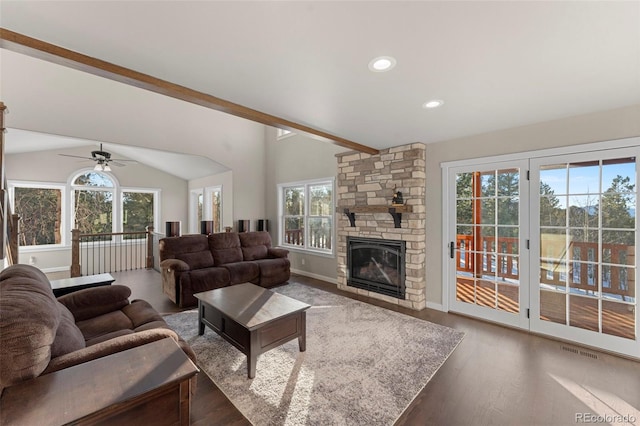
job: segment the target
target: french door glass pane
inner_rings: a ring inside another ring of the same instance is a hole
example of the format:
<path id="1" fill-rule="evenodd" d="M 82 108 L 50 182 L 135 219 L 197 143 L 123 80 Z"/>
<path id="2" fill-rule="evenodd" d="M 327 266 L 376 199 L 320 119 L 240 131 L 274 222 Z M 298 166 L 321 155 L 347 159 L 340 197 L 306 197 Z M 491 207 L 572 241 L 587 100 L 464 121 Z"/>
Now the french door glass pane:
<path id="1" fill-rule="evenodd" d="M 519 250 L 519 181 L 520 177 L 519 169 L 504 169 L 460 173 L 456 175 L 456 249 L 456 300 L 493 309 L 516 313 L 520 311 L 519 276 L 520 255 Z"/>
<path id="2" fill-rule="evenodd" d="M 540 319 L 607 334 L 635 340 L 636 276 L 635 256 L 636 226 L 636 158 L 611 159 L 559 164 L 541 167 L 540 172 Z"/>

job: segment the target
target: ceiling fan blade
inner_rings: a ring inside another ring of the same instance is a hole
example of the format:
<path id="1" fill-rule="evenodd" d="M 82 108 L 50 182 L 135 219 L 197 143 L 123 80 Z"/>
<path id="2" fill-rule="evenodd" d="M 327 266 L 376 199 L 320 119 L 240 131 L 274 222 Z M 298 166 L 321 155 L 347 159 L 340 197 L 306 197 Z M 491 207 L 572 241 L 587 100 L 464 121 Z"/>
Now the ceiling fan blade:
<path id="1" fill-rule="evenodd" d="M 108 160 L 110 161 L 114 161 L 125 162 L 135 164 L 139 163 L 136 160 L 126 159 L 112 158 Z"/>
<path id="2" fill-rule="evenodd" d="M 116 166 L 121 167 L 125 166 L 125 164 L 121 163 L 120 162 L 111 160 L 107 164 Z"/>
<path id="3" fill-rule="evenodd" d="M 86 157 L 74 155 L 62 154 L 58 154 L 59 156 L 63 156 L 75 158 L 78 158 L 86 160 L 94 160 L 94 159 L 90 157 Z"/>

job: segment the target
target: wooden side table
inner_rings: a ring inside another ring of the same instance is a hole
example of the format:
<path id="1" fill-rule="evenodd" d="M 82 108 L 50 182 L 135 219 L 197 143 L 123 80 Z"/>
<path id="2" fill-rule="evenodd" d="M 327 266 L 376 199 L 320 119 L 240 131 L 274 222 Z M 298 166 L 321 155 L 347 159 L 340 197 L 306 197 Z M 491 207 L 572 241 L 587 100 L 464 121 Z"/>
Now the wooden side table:
<path id="1" fill-rule="evenodd" d="M 64 425 L 68 424 L 89 425 L 139 424 L 158 425 L 188 425 L 190 413 L 191 379 L 199 371 L 173 339 L 167 338 L 52 373 L 4 389 L 0 402 L 0 425 Z"/>
<path id="2" fill-rule="evenodd" d="M 88 288 L 110 285 L 116 280 L 108 273 L 104 273 L 102 274 L 90 275 L 71 278 L 66 278 L 55 280 L 51 280 L 50 282 L 54 295 L 58 297 L 69 293 Z"/>

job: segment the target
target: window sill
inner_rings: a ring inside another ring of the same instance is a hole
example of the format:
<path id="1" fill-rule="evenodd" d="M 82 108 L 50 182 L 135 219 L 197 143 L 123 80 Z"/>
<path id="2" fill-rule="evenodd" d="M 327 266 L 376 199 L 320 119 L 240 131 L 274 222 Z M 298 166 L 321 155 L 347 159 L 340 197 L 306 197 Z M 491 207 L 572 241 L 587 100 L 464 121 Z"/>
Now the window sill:
<path id="1" fill-rule="evenodd" d="M 308 255 L 312 255 L 320 257 L 329 258 L 334 258 L 336 257 L 334 252 L 328 253 L 330 252 L 321 252 L 309 249 L 286 245 L 280 245 L 279 247 L 290 251 L 290 252 L 303 254 Z"/>

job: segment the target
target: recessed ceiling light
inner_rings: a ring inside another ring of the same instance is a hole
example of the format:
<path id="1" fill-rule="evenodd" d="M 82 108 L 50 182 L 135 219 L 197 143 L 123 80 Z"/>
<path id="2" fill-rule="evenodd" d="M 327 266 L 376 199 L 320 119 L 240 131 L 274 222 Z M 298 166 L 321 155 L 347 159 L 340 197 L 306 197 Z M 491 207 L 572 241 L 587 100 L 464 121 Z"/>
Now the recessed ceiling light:
<path id="1" fill-rule="evenodd" d="M 444 101 L 440 100 L 432 100 L 428 101 L 423 104 L 423 108 L 431 109 L 439 107 L 443 105 L 444 103 Z"/>
<path id="2" fill-rule="evenodd" d="M 396 64 L 395 58 L 388 56 L 383 56 L 372 59 L 369 64 L 369 69 L 374 72 L 383 72 L 391 70 Z"/>

